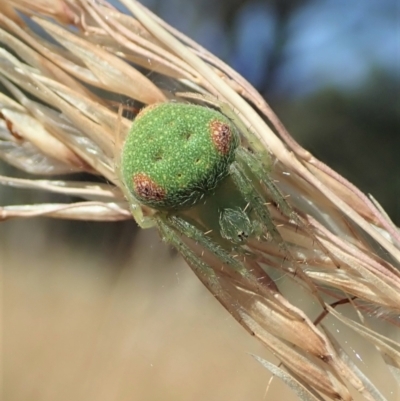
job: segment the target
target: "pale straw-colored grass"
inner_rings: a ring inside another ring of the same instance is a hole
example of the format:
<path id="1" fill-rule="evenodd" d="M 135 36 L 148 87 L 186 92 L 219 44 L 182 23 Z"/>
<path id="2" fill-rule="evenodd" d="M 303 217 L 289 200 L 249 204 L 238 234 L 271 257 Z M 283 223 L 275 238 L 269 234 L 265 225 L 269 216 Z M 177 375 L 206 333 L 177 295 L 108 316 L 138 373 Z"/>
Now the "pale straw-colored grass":
<path id="1" fill-rule="evenodd" d="M 0 96 L 0 157 L 8 163 L 28 173 L 50 176 L 48 180 L 22 179 L 0 176 L 0 184 L 21 188 L 36 189 L 81 197 L 83 201 L 66 204 L 44 204 L 3 206 L 0 210 L 0 220 L 41 216 L 69 219 L 111 221 L 132 219 L 118 176 L 118 154 L 137 107 L 171 99 L 199 101 L 198 94 L 216 98 L 235 112 L 235 121 L 254 136 L 253 146 L 264 146 L 274 158 L 272 176 L 294 210 L 293 214 L 285 217 L 270 206 L 276 225 L 295 255 L 296 270 L 281 270 L 278 244 L 250 242 L 249 247 L 262 256 L 255 262 L 242 262 L 248 270 L 263 270 L 263 283 L 254 288 L 251 282 L 213 265 L 225 291 L 214 295 L 245 329 L 261 341 L 283 363 L 278 367 L 259 357 L 263 365 L 287 383 L 301 400 L 342 399 L 395 400 L 400 383 L 399 321 L 400 311 L 400 233 L 377 204 L 302 148 L 286 131 L 269 106 L 248 82 L 211 54 L 160 20 L 136 1 L 120 0 L 134 16 L 123 15 L 104 1 L 74 0 L 34 1 L 0 1 L 0 82 L 5 90 Z M 364 374 L 337 334 L 337 327 L 346 327 L 370 346 L 371 351 L 381 362 L 388 380 L 386 388 L 376 388 L 374 375 Z M 104 177 L 104 183 L 51 180 L 51 176 L 72 172 L 85 172 Z M 196 271 L 201 280 L 208 284 L 201 272 Z"/>

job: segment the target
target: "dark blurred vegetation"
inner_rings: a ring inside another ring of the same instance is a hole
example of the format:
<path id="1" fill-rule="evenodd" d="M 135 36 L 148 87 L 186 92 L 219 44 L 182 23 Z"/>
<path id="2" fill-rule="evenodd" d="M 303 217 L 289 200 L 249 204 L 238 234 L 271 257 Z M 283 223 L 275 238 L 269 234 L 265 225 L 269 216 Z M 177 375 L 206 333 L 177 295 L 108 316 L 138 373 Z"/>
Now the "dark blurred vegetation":
<path id="1" fill-rule="evenodd" d="M 375 74 L 366 85 L 352 92 L 341 91 L 334 87 L 327 87 L 308 97 L 277 105 L 276 109 L 285 123 L 290 132 L 300 139 L 301 144 L 312 153 L 361 189 L 364 193 L 371 194 L 384 208 L 398 226 L 400 222 L 400 161 L 397 152 L 400 148 L 400 82 L 386 75 Z"/>

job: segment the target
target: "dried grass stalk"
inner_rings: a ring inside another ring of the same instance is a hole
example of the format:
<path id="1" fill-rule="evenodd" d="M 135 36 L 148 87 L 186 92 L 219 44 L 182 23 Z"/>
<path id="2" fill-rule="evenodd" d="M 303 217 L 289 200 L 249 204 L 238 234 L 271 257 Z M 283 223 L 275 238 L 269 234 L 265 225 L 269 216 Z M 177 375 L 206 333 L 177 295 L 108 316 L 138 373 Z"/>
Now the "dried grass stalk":
<path id="1" fill-rule="evenodd" d="M 327 315 L 334 322 L 346 325 L 367 342 L 378 356 L 384 360 L 393 394 L 400 383 L 399 321 L 400 313 L 400 233 L 381 209 L 350 183 L 315 158 L 291 137 L 265 101 L 248 82 L 214 56 L 155 16 L 134 0 L 120 0 L 134 16 L 123 15 L 105 1 L 73 0 L 46 1 L 2 0 L 0 4 L 0 81 L 5 91 L 0 96 L 0 158 L 28 173 L 53 175 L 74 172 L 86 172 L 103 176 L 108 184 L 47 180 L 23 179 L 0 176 L 0 184 L 78 196 L 86 200 L 77 203 L 10 206 L 0 208 L 0 220 L 37 216 L 104 221 L 130 219 L 131 215 L 118 178 L 118 152 L 131 123 L 119 107 L 134 104 L 141 106 L 171 99 L 198 101 L 198 94 L 216 97 L 234 110 L 238 124 L 247 127 L 275 159 L 273 175 L 294 211 L 290 219 L 270 209 L 282 236 L 296 251 L 296 270 L 278 284 L 274 279 L 284 264 L 276 244 L 251 242 L 249 246 L 263 256 L 260 260 L 243 263 L 260 281 L 256 284 L 232 272 L 226 272 L 211 258 L 215 275 L 221 284 L 218 290 L 209 283 L 198 266 L 189 259 L 189 264 L 231 314 L 281 360 L 284 370 L 258 358 L 264 366 L 287 383 L 302 400 L 342 399 L 351 401 L 357 392 L 364 400 L 384 400 L 383 391 L 374 386 L 374 379 L 362 373 L 324 323 Z M 301 295 L 301 304 L 290 295 L 294 289 Z M 200 252 L 196 244 L 189 243 L 193 250 Z M 274 267 L 266 272 L 262 264 Z"/>

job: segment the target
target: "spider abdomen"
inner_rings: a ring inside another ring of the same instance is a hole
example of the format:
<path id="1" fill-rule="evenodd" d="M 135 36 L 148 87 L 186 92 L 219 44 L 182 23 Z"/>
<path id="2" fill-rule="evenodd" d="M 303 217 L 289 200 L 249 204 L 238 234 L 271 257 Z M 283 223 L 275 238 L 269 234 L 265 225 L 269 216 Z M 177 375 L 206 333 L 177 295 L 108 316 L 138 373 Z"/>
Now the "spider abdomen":
<path id="1" fill-rule="evenodd" d="M 168 102 L 149 106 L 139 113 L 134 122 L 124 145 L 121 160 L 122 174 L 126 185 L 132 193 L 140 202 L 156 209 L 181 209 L 195 204 L 214 189 L 229 173 L 229 165 L 234 161 L 235 151 L 239 143 L 239 135 L 236 128 L 227 117 L 212 109 L 194 105 Z"/>

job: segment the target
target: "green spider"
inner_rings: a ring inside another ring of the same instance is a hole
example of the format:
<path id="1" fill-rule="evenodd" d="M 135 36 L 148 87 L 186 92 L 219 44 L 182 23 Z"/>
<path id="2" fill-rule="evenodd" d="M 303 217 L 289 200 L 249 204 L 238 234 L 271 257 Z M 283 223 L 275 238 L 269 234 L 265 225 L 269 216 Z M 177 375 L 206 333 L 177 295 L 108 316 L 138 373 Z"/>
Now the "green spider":
<path id="1" fill-rule="evenodd" d="M 133 216 L 142 228 L 157 226 L 163 237 L 183 255 L 192 267 L 210 271 L 210 255 L 215 257 L 224 264 L 232 267 L 243 275 L 249 275 L 244 262 L 249 256 L 257 256 L 258 244 L 276 241 L 284 249 L 284 243 L 267 207 L 271 202 L 279 212 L 290 216 L 292 212 L 286 201 L 269 177 L 270 163 L 267 152 L 257 155 L 243 146 L 245 142 L 239 129 L 227 116 L 212 108 L 190 104 L 167 102 L 146 107 L 137 116 L 123 146 L 120 162 L 120 172 L 127 196 L 130 202 Z"/>

